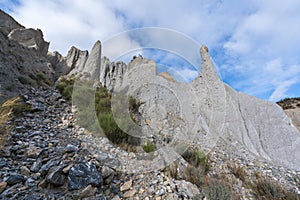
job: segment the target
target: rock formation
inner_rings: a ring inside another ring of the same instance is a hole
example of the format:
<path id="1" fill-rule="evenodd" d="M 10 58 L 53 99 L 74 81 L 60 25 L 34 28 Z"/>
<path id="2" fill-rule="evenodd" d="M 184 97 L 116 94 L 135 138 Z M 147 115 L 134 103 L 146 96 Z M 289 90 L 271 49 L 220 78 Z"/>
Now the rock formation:
<path id="1" fill-rule="evenodd" d="M 101 64 L 99 64 L 100 53 L 99 50 L 101 45 L 98 41 L 94 46 L 88 61 L 82 70 L 76 70 L 80 73 L 90 73 L 91 80 L 98 81 L 104 86 L 112 90 L 116 93 L 124 91 L 129 95 L 134 96 L 143 102 L 140 111 L 143 117 L 142 128 L 135 127 L 142 131 L 144 136 L 149 139 L 154 137 L 158 146 L 162 146 L 175 143 L 179 141 L 198 145 L 205 146 L 209 149 L 213 148 L 219 138 L 224 140 L 235 148 L 235 152 L 239 152 L 239 146 L 246 147 L 247 151 L 256 156 L 272 162 L 296 169 L 300 169 L 300 146 L 300 135 L 297 129 L 279 106 L 274 103 L 255 98 L 243 93 L 236 92 L 232 88 L 221 81 L 213 66 L 207 47 L 202 46 L 200 50 L 202 61 L 202 70 L 198 77 L 190 83 L 180 83 L 165 77 L 158 74 L 155 62 L 141 57 L 136 57 L 131 61 L 127 67 L 122 63 L 111 63 L 105 56 L 101 60 Z"/>
<path id="2" fill-rule="evenodd" d="M 30 28 L 31 29 L 18 28 L 11 31 L 8 36 L 9 39 L 17 41 L 20 44 L 26 47 L 33 48 L 35 49 L 44 56 L 47 55 L 49 46 L 49 43 L 44 41 L 42 31 L 39 29 L 35 30 Z"/>

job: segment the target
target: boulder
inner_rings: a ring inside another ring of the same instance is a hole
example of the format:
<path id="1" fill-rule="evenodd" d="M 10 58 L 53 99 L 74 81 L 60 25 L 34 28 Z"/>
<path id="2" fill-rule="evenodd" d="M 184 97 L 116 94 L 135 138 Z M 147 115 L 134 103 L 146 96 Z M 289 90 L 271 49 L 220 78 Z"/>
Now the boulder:
<path id="1" fill-rule="evenodd" d="M 95 165 L 91 163 L 80 163 L 75 165 L 69 170 L 68 181 L 69 189 L 72 190 L 77 189 L 81 189 L 85 188 L 89 185 L 91 185 L 95 187 L 101 186 L 101 185 L 103 181 L 101 174 L 98 171 Z"/>

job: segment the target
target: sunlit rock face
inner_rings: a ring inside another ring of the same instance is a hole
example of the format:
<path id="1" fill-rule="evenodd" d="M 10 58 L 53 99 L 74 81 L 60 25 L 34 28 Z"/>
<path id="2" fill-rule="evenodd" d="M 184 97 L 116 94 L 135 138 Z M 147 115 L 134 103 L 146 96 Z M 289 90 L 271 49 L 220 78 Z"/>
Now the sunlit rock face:
<path id="1" fill-rule="evenodd" d="M 300 135 L 297 129 L 279 106 L 274 103 L 262 100 L 236 91 L 221 81 L 215 69 L 206 46 L 202 46 L 200 50 L 202 61 L 202 70 L 198 77 L 189 83 L 180 83 L 176 81 L 166 73 L 158 74 L 155 61 L 144 58 L 140 56 L 134 58 L 127 66 L 121 62 L 110 62 L 108 58 L 101 56 L 101 42 L 96 42 L 88 58 L 83 56 L 81 64 L 74 68 L 71 74 L 75 72 L 86 74 L 88 78 L 103 85 L 115 94 L 126 94 L 139 99 L 142 103 L 139 109 L 141 116 L 141 123 L 132 128 L 130 134 L 148 140 L 155 141 L 158 147 L 173 147 L 179 143 L 186 144 L 198 145 L 208 150 L 214 147 L 220 138 L 228 145 L 235 148 L 236 153 L 243 153 L 241 146 L 255 156 L 296 169 L 300 169 L 300 145 Z M 119 112 L 124 112 L 118 108 L 114 113 L 117 117 Z M 124 103 L 124 110 L 128 109 L 128 103 Z M 74 66 L 78 61 L 69 65 Z"/>

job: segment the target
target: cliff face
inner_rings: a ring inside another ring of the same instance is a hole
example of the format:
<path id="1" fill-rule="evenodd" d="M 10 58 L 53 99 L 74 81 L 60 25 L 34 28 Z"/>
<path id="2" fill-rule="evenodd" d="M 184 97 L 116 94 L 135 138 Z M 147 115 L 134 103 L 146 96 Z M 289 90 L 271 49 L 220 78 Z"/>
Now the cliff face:
<path id="1" fill-rule="evenodd" d="M 224 140 L 237 153 L 243 154 L 241 147 L 254 156 L 295 169 L 300 169 L 300 133 L 280 107 L 274 103 L 262 100 L 234 90 L 219 79 L 209 55 L 207 47 L 202 46 L 200 52 L 202 59 L 202 70 L 198 77 L 190 83 L 179 83 L 162 75 L 158 75 L 155 62 L 141 57 L 137 57 L 131 61 L 127 67 L 122 63 L 114 63 L 103 57 L 100 64 L 99 41 L 93 48 L 92 52 L 88 59 L 93 61 L 81 68 L 73 69 L 78 73 L 85 73 L 93 80 L 100 83 L 115 93 L 124 92 L 137 98 L 143 103 L 139 110 L 142 116 L 141 127 L 137 126 L 131 134 L 140 137 L 139 131 L 143 132 L 143 138 L 154 140 L 158 147 L 171 146 L 181 143 L 199 145 L 209 150 L 213 148 L 219 139 Z M 98 46 L 95 53 L 95 46 Z"/>

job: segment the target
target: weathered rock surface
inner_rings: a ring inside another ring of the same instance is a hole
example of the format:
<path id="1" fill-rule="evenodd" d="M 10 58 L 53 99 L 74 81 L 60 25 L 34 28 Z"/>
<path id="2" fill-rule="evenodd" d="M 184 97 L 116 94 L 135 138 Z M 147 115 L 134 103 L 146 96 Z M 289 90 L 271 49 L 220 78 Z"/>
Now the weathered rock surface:
<path id="1" fill-rule="evenodd" d="M 29 87 L 37 87 L 37 86 L 50 84 L 54 79 L 54 72 L 45 56 L 47 54 L 49 43 L 44 41 L 42 32 L 40 30 L 26 29 L 15 21 L 14 19 L 2 11 L 0 11 L 0 83 L 0 101 L 8 97 L 15 96 Z"/>
<path id="2" fill-rule="evenodd" d="M 0 30 L 4 35 L 8 35 L 12 30 L 20 28 L 25 28 L 17 22 L 10 16 L 0 9 Z"/>
<path id="3" fill-rule="evenodd" d="M 291 118 L 292 122 L 293 125 L 296 126 L 299 131 L 300 131 L 300 109 L 299 108 L 295 109 L 288 109 L 283 111 L 286 113 L 289 118 Z"/>
<path id="4" fill-rule="evenodd" d="M 26 47 L 36 49 L 41 55 L 46 56 L 48 52 L 49 44 L 48 42 L 44 41 L 42 31 L 39 29 L 35 30 L 30 28 L 28 29 L 21 28 L 19 29 L 15 29 L 10 32 L 8 36 L 9 39 L 17 41 L 20 44 Z"/>

